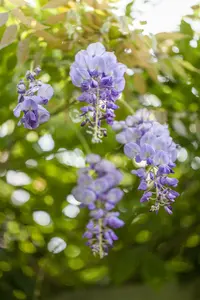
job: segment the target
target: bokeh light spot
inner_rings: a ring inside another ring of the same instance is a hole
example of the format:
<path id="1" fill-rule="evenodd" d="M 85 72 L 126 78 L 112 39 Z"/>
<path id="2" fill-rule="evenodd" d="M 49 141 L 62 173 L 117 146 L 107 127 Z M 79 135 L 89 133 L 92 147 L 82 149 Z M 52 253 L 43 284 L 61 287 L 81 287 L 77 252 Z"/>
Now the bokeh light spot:
<path id="1" fill-rule="evenodd" d="M 18 205 L 18 206 L 22 205 L 27 202 L 30 198 L 30 194 L 26 191 L 22 189 L 17 189 L 19 190 L 16 190 L 12 193 L 11 200 L 14 205 Z"/>
<path id="2" fill-rule="evenodd" d="M 47 226 L 51 223 L 51 219 L 49 214 L 47 212 L 43 211 L 36 211 L 34 212 L 33 213 L 33 218 L 36 223 L 42 226 Z"/>
<path id="3" fill-rule="evenodd" d="M 63 251 L 67 246 L 66 242 L 61 238 L 59 237 L 54 237 L 49 241 L 48 245 L 48 249 L 50 253 L 51 252 L 55 254 L 57 254 Z"/>

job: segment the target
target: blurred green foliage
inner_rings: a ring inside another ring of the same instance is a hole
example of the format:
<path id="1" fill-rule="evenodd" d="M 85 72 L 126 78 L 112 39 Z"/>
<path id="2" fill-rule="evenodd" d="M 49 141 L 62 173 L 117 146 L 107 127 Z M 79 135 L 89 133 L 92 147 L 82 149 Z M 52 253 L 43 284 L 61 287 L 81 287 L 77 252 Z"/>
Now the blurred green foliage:
<path id="1" fill-rule="evenodd" d="M 4 0 L 0 9 L 0 176 L 0 222 L 1 226 L 0 273 L 0 292 L 2 299 L 37 299 L 38 293 L 42 293 L 42 300 L 66 288 L 75 289 L 90 285 L 104 286 L 138 282 L 158 285 L 171 280 L 189 281 L 200 275 L 200 223 L 199 219 L 200 207 L 199 197 L 200 191 L 200 119 L 199 100 L 200 46 L 199 35 L 191 26 L 191 20 L 199 21 L 200 11 L 199 6 L 193 7 L 193 14 L 182 20 L 179 32 L 161 33 L 154 35 L 145 35 L 142 29 L 134 29 L 134 20 L 131 16 L 131 11 L 134 1 L 127 5 L 125 15 L 118 18 L 113 7 L 117 1 L 95 1 L 91 0 L 69 1 L 60 0 L 42 1 L 36 0 L 34 8 L 22 0 Z M 79 112 L 79 103 L 75 101 L 79 91 L 74 88 L 69 77 L 69 69 L 76 53 L 92 42 L 101 41 L 109 51 L 115 51 L 119 61 L 126 64 L 129 68 L 126 77 L 126 87 L 122 97 L 118 102 L 120 107 L 117 113 L 117 119 L 122 120 L 129 114 L 144 105 L 154 110 L 159 121 L 168 123 L 174 140 L 180 145 L 181 149 L 175 175 L 180 181 L 178 188 L 181 195 L 176 202 L 173 217 L 161 212 L 157 215 L 148 212 L 148 207 L 139 203 L 140 194 L 137 190 L 138 183 L 136 178 L 129 174 L 134 165 L 123 154 L 123 150 L 115 140 L 115 135 L 110 128 L 107 136 L 102 144 L 92 145 L 85 129 L 80 127 Z M 76 182 L 76 172 L 78 167 L 84 164 L 84 157 L 90 149 L 114 162 L 125 173 L 122 185 L 126 195 L 118 207 L 127 226 L 118 231 L 119 240 L 107 258 L 100 260 L 92 256 L 82 237 L 88 216 L 84 209 L 80 211 L 71 201 L 70 192 Z M 55 94 L 48 106 L 51 116 L 50 121 L 33 132 L 17 126 L 12 111 L 17 101 L 16 84 L 29 68 L 41 65 L 43 72 L 41 77 L 44 82 L 48 82 L 55 88 Z M 52 254 L 48 249 L 49 241 L 55 237 L 60 237 L 63 242 Z"/>

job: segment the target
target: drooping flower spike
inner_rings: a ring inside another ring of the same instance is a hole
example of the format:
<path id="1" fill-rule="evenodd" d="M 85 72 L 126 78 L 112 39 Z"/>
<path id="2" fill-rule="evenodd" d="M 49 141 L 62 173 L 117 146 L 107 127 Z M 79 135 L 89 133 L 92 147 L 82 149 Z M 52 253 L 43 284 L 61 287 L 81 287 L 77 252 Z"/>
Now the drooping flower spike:
<path id="1" fill-rule="evenodd" d="M 87 50 L 82 50 L 77 53 L 75 57 L 75 61 L 72 65 L 70 71 L 70 76 L 74 85 L 81 88 L 82 92 L 78 99 L 80 102 L 84 102 L 88 105 L 82 107 L 81 109 L 84 119 L 81 125 L 83 126 L 87 124 L 90 132 L 93 136 L 92 141 L 95 143 L 101 142 L 102 137 L 107 135 L 106 129 L 101 127 L 102 121 L 105 119 L 108 125 L 112 125 L 115 116 L 114 111 L 119 107 L 114 103 L 119 97 L 125 86 L 124 74 L 126 70 L 126 66 L 117 62 L 116 56 L 111 52 L 107 52 L 101 43 L 97 42 L 89 45 Z"/>
<path id="2" fill-rule="evenodd" d="M 179 194 L 171 188 L 177 186 L 178 182 L 177 178 L 170 178 L 169 175 L 174 173 L 173 169 L 175 166 L 175 162 L 177 158 L 177 145 L 175 144 L 170 136 L 167 125 L 162 125 L 152 118 L 152 114 L 146 109 L 138 110 L 135 115 L 127 117 L 126 121 L 114 122 L 113 127 L 114 131 L 121 131 L 116 136 L 117 141 L 122 144 L 124 144 L 124 154 L 138 163 L 143 162 L 145 166 L 137 170 L 133 170 L 131 174 L 136 174 L 140 179 L 140 184 L 138 189 L 144 191 L 144 193 L 140 200 L 142 202 L 150 201 L 152 203 L 151 210 L 157 212 L 162 206 L 170 214 L 172 214 L 172 205 Z"/>
<path id="3" fill-rule="evenodd" d="M 18 124 L 19 125 L 23 124 L 25 128 L 29 129 L 33 129 L 37 128 L 41 124 L 47 122 L 50 116 L 49 112 L 41 105 L 46 105 L 52 97 L 54 92 L 52 87 L 48 84 L 43 83 L 35 78 L 41 73 L 41 70 L 38 66 L 33 72 L 28 71 L 26 74 L 26 83 L 24 80 L 20 80 L 19 84 L 17 85 L 18 97 L 18 103 L 13 112 L 16 117 L 20 117 L 21 112 L 23 112 L 23 115 Z"/>
<path id="4" fill-rule="evenodd" d="M 123 191 L 119 188 L 117 186 L 122 179 L 122 175 L 111 162 L 101 158 L 99 155 L 91 154 L 87 156 L 86 161 L 88 163 L 88 167 L 80 169 L 79 172 L 78 184 L 72 191 L 72 193 L 76 199 L 82 203 L 82 207 L 87 207 L 90 212 L 90 219 L 86 231 L 83 236 L 84 238 L 88 239 L 87 245 L 91 248 L 94 255 L 99 255 L 101 259 L 108 254 L 109 248 L 113 246 L 113 242 L 118 239 L 117 235 L 112 231 L 123 226 L 124 222 L 118 218 L 119 216 L 119 212 L 113 210 L 118 202 L 123 198 Z"/>

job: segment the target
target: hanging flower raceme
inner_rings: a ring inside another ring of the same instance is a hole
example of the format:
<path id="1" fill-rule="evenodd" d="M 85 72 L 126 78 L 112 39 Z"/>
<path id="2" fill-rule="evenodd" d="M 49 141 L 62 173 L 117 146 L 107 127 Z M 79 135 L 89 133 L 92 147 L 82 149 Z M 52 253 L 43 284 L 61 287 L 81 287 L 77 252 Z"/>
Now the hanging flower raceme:
<path id="1" fill-rule="evenodd" d="M 114 131 L 121 131 L 116 136 L 117 142 L 124 144 L 124 154 L 138 163 L 143 162 L 145 167 L 132 171 L 132 174 L 136 174 L 140 179 L 140 184 L 138 189 L 144 191 L 144 193 L 140 200 L 142 202 L 151 201 L 151 211 L 158 212 L 159 208 L 162 207 L 170 214 L 172 213 L 172 205 L 176 198 L 179 194 L 175 191 L 172 188 L 177 186 L 178 180 L 175 178 L 170 178 L 169 174 L 174 173 L 173 169 L 175 166 L 175 161 L 177 157 L 177 145 L 175 144 L 170 136 L 167 125 L 162 125 L 152 118 L 152 114 L 145 109 L 138 110 L 135 115 L 127 117 L 126 121 L 114 122 L 113 127 Z"/>
<path id="2" fill-rule="evenodd" d="M 107 52 L 101 43 L 97 42 L 89 45 L 87 50 L 82 50 L 75 55 L 75 62 L 71 65 L 70 74 L 71 78 L 74 85 L 81 88 L 82 92 L 78 99 L 80 102 L 84 102 L 88 105 L 81 107 L 82 114 L 85 118 L 81 125 L 83 126 L 87 124 L 89 128 L 89 132 L 94 136 L 92 140 L 94 143 L 101 142 L 102 137 L 107 135 L 106 129 L 101 127 L 102 120 L 106 120 L 107 124 L 112 125 L 115 116 L 114 111 L 119 107 L 114 103 L 119 97 L 125 86 L 124 74 L 126 70 L 126 66 L 117 62 L 116 56 L 111 52 Z"/>
<path id="3" fill-rule="evenodd" d="M 112 163 L 104 159 L 101 159 L 99 155 L 91 154 L 87 156 L 86 161 L 88 163 L 88 167 L 80 169 L 79 172 L 78 184 L 72 191 L 72 193 L 77 200 L 81 202 L 83 207 L 87 207 L 90 211 L 90 218 L 86 231 L 83 236 L 88 239 L 87 244 L 91 247 L 93 254 L 99 254 L 101 258 L 107 255 L 109 248 L 113 246 L 113 242 L 118 239 L 113 230 L 123 226 L 124 222 L 118 218 L 119 216 L 119 212 L 113 210 L 118 202 L 123 198 L 123 192 L 120 188 L 116 187 L 122 179 L 122 174 L 115 167 Z"/>
<path id="4" fill-rule="evenodd" d="M 54 92 L 52 87 L 48 84 L 43 83 L 36 78 L 42 70 L 38 67 L 32 72 L 28 71 L 26 74 L 26 81 L 21 80 L 17 86 L 18 96 L 18 104 L 13 111 L 16 117 L 20 117 L 21 112 L 23 112 L 23 115 L 18 124 L 19 125 L 23 124 L 25 128 L 31 129 L 35 129 L 41 124 L 48 121 L 50 114 L 42 105 L 46 105 L 52 97 Z"/>

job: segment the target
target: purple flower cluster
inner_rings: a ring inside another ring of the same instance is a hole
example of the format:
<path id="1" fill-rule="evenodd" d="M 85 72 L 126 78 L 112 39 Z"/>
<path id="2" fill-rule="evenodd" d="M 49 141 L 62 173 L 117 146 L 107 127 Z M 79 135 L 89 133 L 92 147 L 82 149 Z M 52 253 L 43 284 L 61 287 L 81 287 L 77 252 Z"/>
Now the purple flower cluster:
<path id="1" fill-rule="evenodd" d="M 114 111 L 119 107 L 114 103 L 119 97 L 125 86 L 124 74 L 126 70 L 126 66 L 117 62 L 116 56 L 111 52 L 107 52 L 101 43 L 97 42 L 89 45 L 86 50 L 82 50 L 77 53 L 75 57 L 75 61 L 72 65 L 70 71 L 70 76 L 74 85 L 81 88 L 82 92 L 78 99 L 81 102 L 86 102 L 88 105 L 81 108 L 82 114 L 85 118 L 81 125 L 83 126 L 87 124 L 89 127 L 89 131 L 93 136 L 92 140 L 94 143 L 101 142 L 101 138 L 107 135 L 106 129 L 101 127 L 102 120 L 106 120 L 107 124 L 112 125 L 115 116 Z"/>
<path id="2" fill-rule="evenodd" d="M 18 99 L 18 103 L 13 112 L 16 117 L 20 117 L 21 112 L 23 112 L 23 115 L 18 124 L 19 125 L 23 124 L 25 128 L 32 129 L 36 128 L 41 124 L 48 121 L 50 114 L 42 105 L 46 105 L 52 97 L 54 92 L 52 87 L 48 84 L 43 83 L 35 78 L 37 77 L 42 70 L 38 67 L 32 72 L 28 71 L 26 74 L 26 83 L 24 80 L 20 80 L 19 84 L 17 85 Z"/>
<path id="3" fill-rule="evenodd" d="M 123 192 L 120 188 L 116 187 L 122 179 L 122 175 L 111 162 L 101 158 L 99 155 L 89 154 L 86 159 L 88 167 L 80 169 L 79 172 L 78 184 L 72 191 L 72 193 L 77 200 L 81 202 L 83 207 L 87 207 L 90 211 L 90 215 L 91 219 L 87 225 L 87 229 L 83 236 L 88 239 L 87 244 L 91 247 L 93 254 L 99 254 L 101 258 L 107 255 L 109 248 L 113 246 L 113 242 L 118 239 L 113 230 L 123 226 L 124 222 L 118 218 L 119 216 L 119 212 L 112 212 L 116 205 L 123 197 Z"/>
<path id="4" fill-rule="evenodd" d="M 151 211 L 158 212 L 159 208 L 162 207 L 170 214 L 172 214 L 172 204 L 179 194 L 171 188 L 177 186 L 178 182 L 177 178 L 170 178 L 169 174 L 174 173 L 173 169 L 175 166 L 175 161 L 177 157 L 177 145 L 175 144 L 170 136 L 167 125 L 162 125 L 152 118 L 152 114 L 145 109 L 141 109 L 132 116 L 128 116 L 126 120 L 119 122 L 115 121 L 112 128 L 116 131 L 120 131 L 116 136 L 117 142 L 124 144 L 124 151 L 125 155 L 139 163 L 143 162 L 145 166 L 137 170 L 133 170 L 132 173 L 137 175 L 140 179 L 140 184 L 138 189 L 145 191 L 140 201 L 143 202 L 150 201 L 154 203 L 151 206 Z"/>

